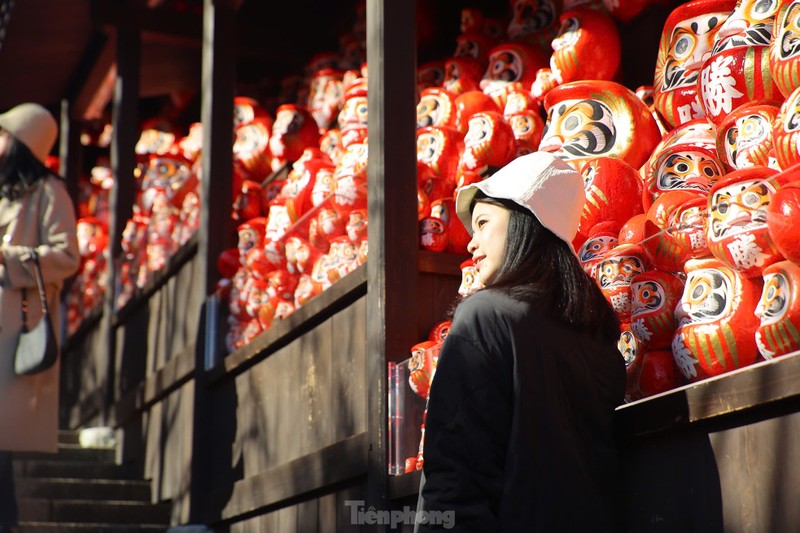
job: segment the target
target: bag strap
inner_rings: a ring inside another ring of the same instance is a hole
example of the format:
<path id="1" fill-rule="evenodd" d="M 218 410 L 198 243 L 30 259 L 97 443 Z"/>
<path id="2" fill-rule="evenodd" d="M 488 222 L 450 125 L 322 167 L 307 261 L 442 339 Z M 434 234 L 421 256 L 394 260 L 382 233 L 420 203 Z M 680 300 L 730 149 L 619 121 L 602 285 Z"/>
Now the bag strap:
<path id="1" fill-rule="evenodd" d="M 23 288 L 22 291 L 21 310 L 22 308 L 21 315 L 22 333 L 27 333 L 29 330 L 27 323 L 27 312 L 28 308 L 27 289 Z"/>
<path id="2" fill-rule="evenodd" d="M 49 311 L 47 301 L 47 297 L 39 260 L 38 252 L 32 247 L 29 252 L 29 258 L 33 261 L 34 273 L 37 282 L 43 315 L 48 315 Z"/>

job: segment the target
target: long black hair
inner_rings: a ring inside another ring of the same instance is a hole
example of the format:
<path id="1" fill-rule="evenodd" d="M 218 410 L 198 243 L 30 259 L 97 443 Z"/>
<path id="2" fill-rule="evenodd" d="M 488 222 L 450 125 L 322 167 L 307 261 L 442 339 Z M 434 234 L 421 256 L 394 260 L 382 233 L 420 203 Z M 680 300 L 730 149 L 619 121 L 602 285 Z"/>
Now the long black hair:
<path id="1" fill-rule="evenodd" d="M 619 320 L 597 285 L 585 272 L 569 244 L 558 237 L 548 229 L 527 209 L 512 201 L 491 198 L 478 191 L 470 207 L 471 212 L 477 202 L 488 203 L 509 209 L 510 213 L 503 260 L 497 272 L 486 287 L 500 291 L 516 299 L 535 302 L 538 309 L 576 328 L 609 341 L 618 339 L 620 328 Z"/>
<path id="2" fill-rule="evenodd" d="M 55 174 L 36 158 L 25 144 L 6 131 L 9 142 L 5 153 L 0 155 L 0 196 L 12 200 L 16 200 L 22 197 L 31 188 L 33 184 L 49 175 Z"/>

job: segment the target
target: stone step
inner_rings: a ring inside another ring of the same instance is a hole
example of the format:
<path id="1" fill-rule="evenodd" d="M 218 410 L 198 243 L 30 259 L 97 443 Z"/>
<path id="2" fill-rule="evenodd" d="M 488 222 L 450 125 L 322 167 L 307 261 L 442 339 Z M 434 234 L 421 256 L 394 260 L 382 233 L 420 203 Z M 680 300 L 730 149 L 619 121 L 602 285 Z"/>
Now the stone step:
<path id="1" fill-rule="evenodd" d="M 13 466 L 15 479 L 20 479 L 26 477 L 51 478 L 109 479 L 133 479 L 131 471 L 123 465 L 96 463 L 81 461 L 72 461 L 53 459 L 14 459 Z"/>
<path id="2" fill-rule="evenodd" d="M 19 522 L 45 522 L 99 524 L 126 524 L 159 525 L 166 527 L 170 523 L 171 507 L 168 503 L 154 504 L 138 502 L 116 501 L 52 500 L 41 498 L 18 498 Z"/>
<path id="3" fill-rule="evenodd" d="M 67 478 L 36 478 L 25 477 L 15 480 L 17 498 L 39 498 L 85 500 L 122 500 L 144 502 L 150 502 L 151 494 L 150 482 L 142 480 L 77 479 Z"/>
<path id="4" fill-rule="evenodd" d="M 65 523 L 25 522 L 20 522 L 18 529 L 19 533 L 127 533 L 164 533 L 169 528 L 161 525 L 106 524 Z"/>
<path id="5" fill-rule="evenodd" d="M 48 460 L 52 459 L 76 461 L 84 461 L 100 463 L 114 463 L 116 459 L 116 453 L 114 449 L 83 448 L 78 444 L 60 444 L 56 454 L 36 452 L 15 452 L 13 455 L 14 459 L 39 459 Z"/>

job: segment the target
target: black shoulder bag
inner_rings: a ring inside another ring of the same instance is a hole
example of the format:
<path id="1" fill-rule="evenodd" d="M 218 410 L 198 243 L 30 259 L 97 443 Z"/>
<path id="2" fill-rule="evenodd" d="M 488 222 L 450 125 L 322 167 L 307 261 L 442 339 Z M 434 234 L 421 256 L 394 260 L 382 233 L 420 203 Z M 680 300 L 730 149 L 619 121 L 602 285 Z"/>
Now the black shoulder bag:
<path id="1" fill-rule="evenodd" d="M 38 287 L 42 310 L 42 316 L 37 325 L 31 329 L 27 326 L 28 301 L 26 288 L 22 290 L 22 328 L 15 354 L 14 369 L 16 375 L 29 375 L 38 373 L 48 369 L 54 365 L 57 359 L 59 350 L 48 307 L 45 289 L 37 251 L 30 249 L 30 258 L 33 262 L 34 272 Z"/>

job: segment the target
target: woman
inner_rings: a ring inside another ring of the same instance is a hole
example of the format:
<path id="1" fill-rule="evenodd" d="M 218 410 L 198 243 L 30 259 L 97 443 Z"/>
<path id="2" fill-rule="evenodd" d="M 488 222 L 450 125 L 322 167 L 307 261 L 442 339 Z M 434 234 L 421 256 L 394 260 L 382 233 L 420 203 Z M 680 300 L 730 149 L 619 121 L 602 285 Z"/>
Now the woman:
<path id="1" fill-rule="evenodd" d="M 42 314 L 37 285 L 28 249 L 35 247 L 38 253 L 54 327 L 59 332 L 59 295 L 63 280 L 77 271 L 79 259 L 74 208 L 63 181 L 48 170 L 44 163 L 56 140 L 58 127 L 51 114 L 39 104 L 27 103 L 15 107 L 0 116 L 0 455 L 0 530 L 16 523 L 16 511 L 11 474 L 9 451 L 57 451 L 59 364 L 39 374 L 21 377 L 14 374 L 14 355 L 22 323 L 22 289 L 26 289 L 29 304 L 27 320 L 30 327 L 37 323 Z"/>
<path id="2" fill-rule="evenodd" d="M 624 362 L 615 345 L 619 335 L 619 321 L 593 281 L 583 271 L 569 243 L 575 236 L 584 202 L 583 179 L 564 162 L 547 153 L 538 152 L 519 157 L 486 180 L 460 189 L 455 203 L 458 216 L 473 236 L 468 246 L 484 288 L 469 296 L 457 307 L 450 331 L 443 345 L 431 389 L 426 420 L 423 476 L 417 520 L 417 531 L 429 531 L 451 526 L 453 531 L 564 532 L 602 532 L 622 530 L 620 513 L 617 509 L 619 472 L 612 428 L 613 409 L 623 401 L 626 376 Z"/>

